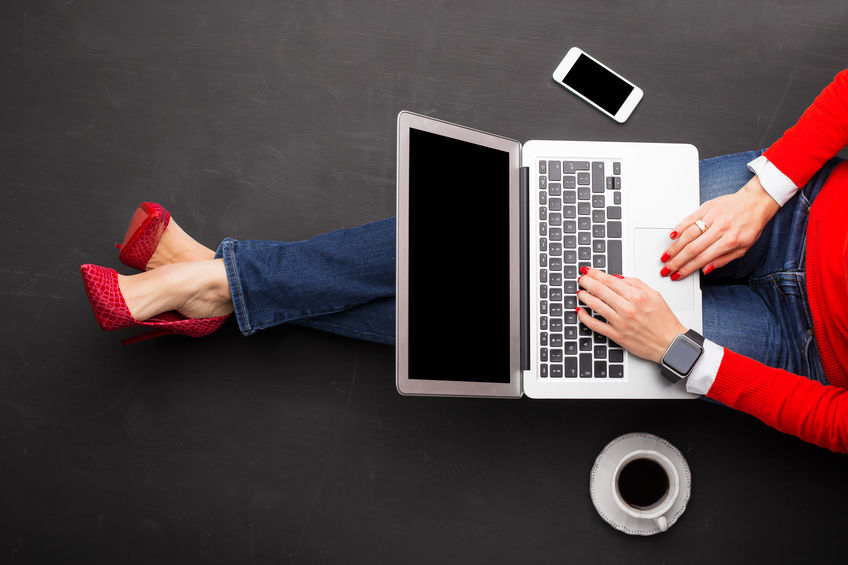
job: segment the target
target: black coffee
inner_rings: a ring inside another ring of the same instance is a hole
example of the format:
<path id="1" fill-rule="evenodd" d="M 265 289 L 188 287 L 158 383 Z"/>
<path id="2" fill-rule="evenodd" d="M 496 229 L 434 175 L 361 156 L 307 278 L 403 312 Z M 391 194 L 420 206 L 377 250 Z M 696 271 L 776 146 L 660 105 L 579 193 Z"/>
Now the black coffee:
<path id="1" fill-rule="evenodd" d="M 664 468 L 654 460 L 645 458 L 638 458 L 627 463 L 620 471 L 618 481 L 618 489 L 624 501 L 631 506 L 638 509 L 647 509 L 657 505 L 666 495 L 669 489 L 669 478 Z"/>

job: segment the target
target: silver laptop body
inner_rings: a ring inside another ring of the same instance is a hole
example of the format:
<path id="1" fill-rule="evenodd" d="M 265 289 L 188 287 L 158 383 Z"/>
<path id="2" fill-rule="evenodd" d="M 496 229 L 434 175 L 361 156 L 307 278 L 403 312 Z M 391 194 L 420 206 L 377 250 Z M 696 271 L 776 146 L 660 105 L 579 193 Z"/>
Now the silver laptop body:
<path id="1" fill-rule="evenodd" d="M 583 264 L 640 279 L 661 292 L 684 326 L 702 331 L 701 297 L 698 273 L 676 282 L 660 275 L 662 253 L 673 225 L 699 206 L 698 154 L 694 145 L 680 144 L 532 140 L 523 145 L 517 141 L 409 112 L 398 115 L 397 282 L 397 387 L 402 394 L 450 396 L 489 396 L 551 398 L 693 398 L 682 386 L 663 379 L 656 364 L 639 359 L 574 322 L 576 270 Z M 496 171 L 479 171 L 488 161 Z M 481 172 L 482 181 L 464 165 Z M 449 179 L 457 175 L 463 180 L 453 183 Z"/>

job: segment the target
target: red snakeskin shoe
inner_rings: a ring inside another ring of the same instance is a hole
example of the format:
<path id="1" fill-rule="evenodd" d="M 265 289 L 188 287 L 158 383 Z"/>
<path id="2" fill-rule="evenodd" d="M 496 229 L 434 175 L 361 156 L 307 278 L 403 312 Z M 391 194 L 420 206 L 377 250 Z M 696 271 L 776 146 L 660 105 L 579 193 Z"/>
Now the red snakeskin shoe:
<path id="1" fill-rule="evenodd" d="M 129 225 L 122 244 L 115 244 L 120 249 L 119 260 L 124 264 L 142 271 L 146 271 L 146 266 L 155 251 L 170 220 L 170 213 L 159 204 L 150 202 L 143 202 L 136 210 Z"/>
<path id="2" fill-rule="evenodd" d="M 122 345 L 168 334 L 178 334 L 194 337 L 203 337 L 217 330 L 229 316 L 195 319 L 186 318 L 175 311 L 166 312 L 144 321 L 137 321 L 131 314 L 121 293 L 118 283 L 117 272 L 113 269 L 85 263 L 81 268 L 85 289 L 98 323 L 105 332 L 137 326 L 150 327 L 153 331 L 122 341 Z"/>

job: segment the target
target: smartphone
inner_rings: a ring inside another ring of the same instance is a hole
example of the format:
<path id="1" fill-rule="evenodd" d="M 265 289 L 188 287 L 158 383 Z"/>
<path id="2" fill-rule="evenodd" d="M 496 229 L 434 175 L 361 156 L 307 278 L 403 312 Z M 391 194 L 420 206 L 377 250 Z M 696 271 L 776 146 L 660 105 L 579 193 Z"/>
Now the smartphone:
<path id="1" fill-rule="evenodd" d="M 625 122 L 643 96 L 643 91 L 627 80 L 578 48 L 573 47 L 567 53 L 553 73 L 553 79 L 599 110 L 620 123 Z"/>

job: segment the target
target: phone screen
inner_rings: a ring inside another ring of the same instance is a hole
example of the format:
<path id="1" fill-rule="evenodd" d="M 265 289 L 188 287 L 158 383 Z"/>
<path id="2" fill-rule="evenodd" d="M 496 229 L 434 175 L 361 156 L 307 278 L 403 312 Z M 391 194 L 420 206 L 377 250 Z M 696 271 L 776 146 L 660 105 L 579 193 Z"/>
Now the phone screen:
<path id="1" fill-rule="evenodd" d="M 581 53 L 576 61 L 563 79 L 563 83 L 575 90 L 612 115 L 615 116 L 634 88 L 631 84 L 612 73 L 585 55 Z"/>

